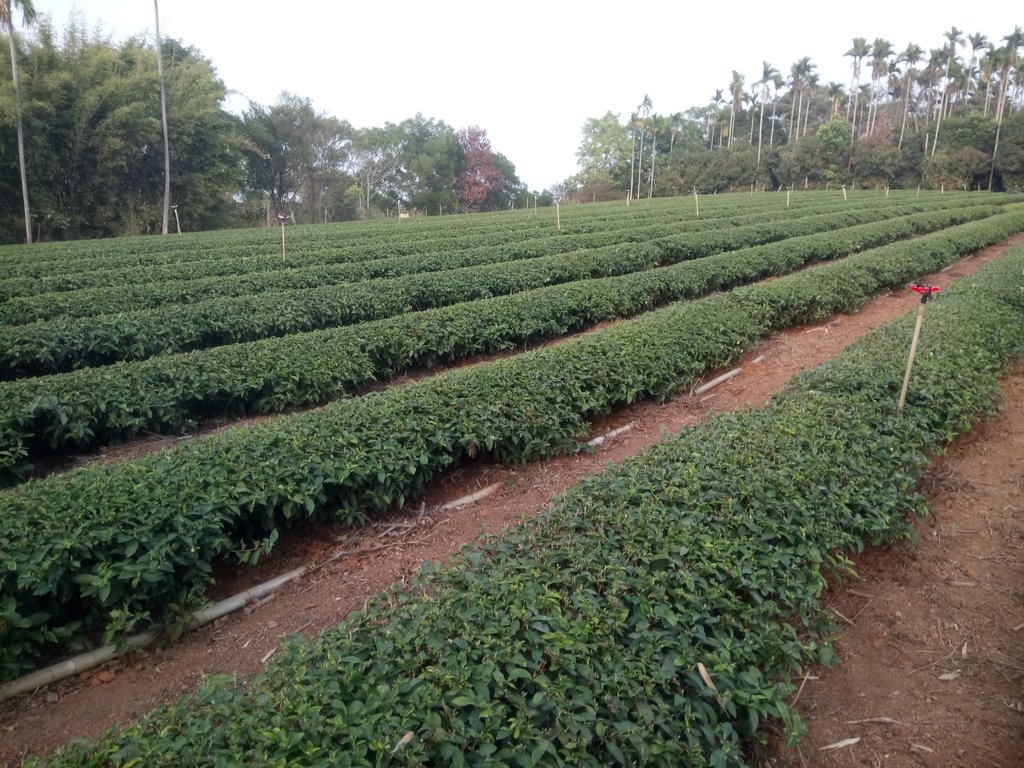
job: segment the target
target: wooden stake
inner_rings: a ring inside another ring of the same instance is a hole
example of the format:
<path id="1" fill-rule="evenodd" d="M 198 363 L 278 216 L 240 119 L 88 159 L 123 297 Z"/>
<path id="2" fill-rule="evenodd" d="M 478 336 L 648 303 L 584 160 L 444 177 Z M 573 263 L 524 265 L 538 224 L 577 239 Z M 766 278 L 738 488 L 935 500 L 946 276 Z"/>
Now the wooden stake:
<path id="1" fill-rule="evenodd" d="M 556 217 L 557 227 L 559 231 L 561 231 L 560 218 L 560 206 L 558 201 L 556 201 Z"/>
<path id="2" fill-rule="evenodd" d="M 696 188 L 694 187 L 693 191 L 695 202 L 696 216 L 699 220 L 699 203 L 698 194 Z"/>

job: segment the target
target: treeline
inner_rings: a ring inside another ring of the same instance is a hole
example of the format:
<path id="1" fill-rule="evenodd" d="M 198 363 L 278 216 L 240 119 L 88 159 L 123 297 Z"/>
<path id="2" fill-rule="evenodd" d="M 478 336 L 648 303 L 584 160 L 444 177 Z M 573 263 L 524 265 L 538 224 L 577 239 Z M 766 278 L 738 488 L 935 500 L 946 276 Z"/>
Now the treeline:
<path id="1" fill-rule="evenodd" d="M 898 53 L 886 39 L 853 38 L 850 50 L 836 54 L 850 58 L 851 83 L 821 82 L 814 62 L 804 56 L 791 65 L 787 76 L 769 61 L 750 78 L 735 70 L 707 104 L 671 114 L 658 114 L 646 95 L 625 122 L 612 112 L 586 121 L 578 155 L 581 171 L 562 191 L 583 200 L 638 197 L 752 189 L 811 188 L 846 186 L 1014 191 L 1024 191 L 1024 93 L 1020 63 L 1024 34 L 1019 26 L 999 41 L 953 28 L 944 33 L 942 46 L 927 51 L 915 43 Z"/>
<path id="2" fill-rule="evenodd" d="M 384 127 L 356 128 L 346 121 L 317 111 L 309 99 L 285 93 L 272 105 L 251 104 L 240 117 L 224 109 L 228 91 L 211 62 L 195 49 L 165 38 L 162 45 L 170 141 L 171 201 L 183 231 L 278 222 L 279 214 L 296 223 L 334 221 L 415 211 L 431 214 L 505 209 L 534 202 L 507 157 L 491 149 L 485 130 L 474 126 L 459 131 L 443 122 L 420 115 Z M 156 47 L 139 37 L 119 43 L 72 24 L 60 36 L 44 18 L 37 24 L 15 34 L 33 240 L 84 238 L 160 232 L 163 206 L 163 152 Z M 0 243 L 26 241 L 16 135 L 17 102 L 10 60 L 0 56 Z"/>
<path id="3" fill-rule="evenodd" d="M 343 119 L 318 111 L 309 99 L 284 92 L 273 105 L 252 104 L 239 116 L 223 108 L 228 92 L 211 63 L 198 51 L 173 40 L 163 41 L 170 142 L 171 202 L 181 229 L 192 230 L 277 223 L 279 217 L 299 224 L 417 213 L 432 215 L 550 204 L 560 197 L 585 201 L 761 189 L 848 187 L 1024 190 L 1024 98 L 1019 61 L 1024 35 L 1019 27 L 998 42 L 953 28 L 930 54 L 914 43 L 898 54 L 888 40 L 856 38 L 845 55 L 851 61 L 851 83 L 821 83 L 815 63 L 805 56 L 792 64 L 787 77 L 769 61 L 750 78 L 738 72 L 704 105 L 665 115 L 645 96 L 626 121 L 611 112 L 583 123 L 578 174 L 542 193 L 527 191 L 510 160 L 491 147 L 485 131 L 476 125 L 460 130 L 422 114 L 384 127 L 356 128 Z M 21 100 L 12 84 L 11 62 L 0 58 L 0 243 L 26 240 L 16 136 L 17 115 L 22 114 L 32 239 L 63 239 L 160 232 L 163 198 L 162 134 L 155 48 L 140 37 L 117 44 L 73 24 L 59 38 L 44 19 L 15 37 Z"/>

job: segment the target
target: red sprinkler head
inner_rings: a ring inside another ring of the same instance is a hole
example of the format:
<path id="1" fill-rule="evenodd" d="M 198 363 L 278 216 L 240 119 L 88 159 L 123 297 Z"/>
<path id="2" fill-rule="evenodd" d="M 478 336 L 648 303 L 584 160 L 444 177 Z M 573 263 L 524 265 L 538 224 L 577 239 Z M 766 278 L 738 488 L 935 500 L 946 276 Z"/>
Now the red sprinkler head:
<path id="1" fill-rule="evenodd" d="M 921 302 L 922 304 L 926 303 L 931 296 L 940 292 L 941 288 L 937 286 L 930 285 L 915 281 L 915 282 L 907 286 L 908 290 L 918 293 L 921 297 Z"/>

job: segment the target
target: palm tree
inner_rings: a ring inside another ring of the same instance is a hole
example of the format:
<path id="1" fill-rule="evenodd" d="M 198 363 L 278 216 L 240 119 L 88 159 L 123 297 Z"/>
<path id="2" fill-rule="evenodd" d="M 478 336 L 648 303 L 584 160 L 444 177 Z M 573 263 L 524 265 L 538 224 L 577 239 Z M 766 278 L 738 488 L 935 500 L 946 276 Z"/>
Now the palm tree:
<path id="1" fill-rule="evenodd" d="M 632 127 L 630 131 L 632 142 L 630 158 L 630 186 L 627 200 L 632 200 L 633 196 L 634 175 L 636 154 L 636 129 L 637 113 L 631 113 L 629 125 Z"/>
<path id="2" fill-rule="evenodd" d="M 990 46 L 987 37 L 979 32 L 968 36 L 968 41 L 971 47 L 971 58 L 964 78 L 963 91 L 965 96 L 969 96 L 970 86 L 970 81 L 976 73 L 975 66 L 978 62 L 978 51 L 986 49 Z"/>
<path id="3" fill-rule="evenodd" d="M 17 59 L 13 18 L 13 11 L 15 7 L 21 8 L 23 24 L 30 24 L 36 19 L 36 12 L 32 0 L 0 0 L 0 29 L 7 28 L 9 37 L 12 72 L 16 111 L 16 130 L 23 201 L 26 236 L 26 243 L 32 243 L 32 231 L 28 192 L 24 146 L 24 138 Z"/>
<path id="4" fill-rule="evenodd" d="M 743 95 L 744 76 L 737 71 L 733 69 L 732 78 L 729 88 L 731 99 L 730 125 L 729 132 L 729 146 L 733 143 L 734 137 L 736 112 Z"/>
<path id="5" fill-rule="evenodd" d="M 941 49 L 930 49 L 928 62 L 921 73 L 922 86 L 928 90 L 927 108 L 925 112 L 925 133 L 928 134 L 930 127 L 930 119 L 933 111 L 935 94 L 937 89 L 937 82 L 941 76 L 942 59 L 946 52 L 945 47 Z M 926 146 L 928 141 L 926 136 Z"/>
<path id="6" fill-rule="evenodd" d="M 805 56 L 796 62 L 793 67 L 794 81 L 794 88 L 798 91 L 797 116 L 797 139 L 800 139 L 800 121 L 801 113 L 804 108 L 804 91 L 809 89 L 818 82 L 818 77 L 814 72 L 818 67 L 812 64 L 809 56 Z M 808 93 L 807 104 L 808 114 L 811 107 L 810 93 Z M 807 136 L 807 120 L 805 116 L 804 121 L 804 135 Z"/>
<path id="7" fill-rule="evenodd" d="M 170 185 L 170 167 L 169 144 L 166 102 L 162 57 L 162 43 L 159 28 L 159 19 L 158 0 L 154 0 L 156 48 L 158 75 L 160 83 L 160 93 L 164 152 L 164 195 L 162 225 L 162 234 L 167 236 L 168 232 Z"/>
<path id="8" fill-rule="evenodd" d="M 832 111 L 831 116 L 835 117 L 838 113 L 846 89 L 842 83 L 834 81 L 830 81 L 827 87 L 827 94 L 832 103 Z"/>
<path id="9" fill-rule="evenodd" d="M 778 70 L 771 80 L 773 88 L 772 105 L 772 117 L 770 135 L 770 140 L 769 144 L 770 148 L 774 146 L 774 136 L 776 121 L 776 114 L 778 98 L 778 91 L 784 84 L 784 80 Z"/>
<path id="10" fill-rule="evenodd" d="M 804 115 L 804 122 L 802 135 L 806 136 L 808 129 L 809 115 L 811 110 L 812 98 L 818 88 L 819 75 L 813 72 L 809 72 L 806 79 L 807 101 L 806 109 Z"/>
<path id="11" fill-rule="evenodd" d="M 636 179 L 636 189 L 638 196 L 640 189 L 640 182 L 642 175 L 643 147 L 646 121 L 652 109 L 652 102 L 648 94 L 645 94 L 641 103 L 637 108 L 640 114 L 640 144 L 638 160 L 638 167 Z"/>
<path id="12" fill-rule="evenodd" d="M 943 78 L 944 87 L 941 93 L 934 138 L 932 142 L 931 154 L 934 156 L 937 147 L 939 131 L 941 126 L 944 109 L 948 109 L 951 113 L 950 92 L 950 80 L 949 76 L 951 64 L 956 53 L 956 48 L 964 43 L 963 32 L 954 26 L 947 32 L 943 33 L 947 40 L 946 50 L 947 56 Z"/>
<path id="13" fill-rule="evenodd" d="M 670 143 L 669 154 L 671 154 L 674 148 L 674 144 L 680 129 L 684 123 L 684 117 L 682 113 L 677 112 L 670 115 L 668 119 L 670 127 Z"/>
<path id="14" fill-rule="evenodd" d="M 714 142 L 715 130 L 718 124 L 718 114 L 721 106 L 724 102 L 723 89 L 717 89 L 713 98 L 707 107 L 709 144 L 709 149 L 714 149 Z"/>
<path id="15" fill-rule="evenodd" d="M 847 105 L 847 118 L 850 118 L 851 108 L 853 113 L 852 124 L 852 133 L 851 142 L 856 139 L 856 122 L 858 102 L 859 82 L 861 67 L 864 58 L 870 54 L 870 48 L 865 37 L 853 38 L 853 46 L 844 55 L 853 58 L 850 92 L 852 96 Z"/>
<path id="16" fill-rule="evenodd" d="M 895 53 L 891 43 L 883 38 L 877 38 L 874 42 L 871 49 L 872 79 L 872 88 L 873 94 L 868 117 L 867 134 L 873 132 L 877 112 L 878 102 L 880 98 L 880 91 L 878 83 L 882 76 L 888 74 L 889 68 L 889 58 Z"/>
<path id="17" fill-rule="evenodd" d="M 911 89 L 915 78 L 915 67 L 922 59 L 924 55 L 923 49 L 918 45 L 911 43 L 899 56 L 898 60 L 907 63 L 907 69 L 904 78 L 903 112 L 898 148 L 902 147 L 909 110 Z"/>
<path id="18" fill-rule="evenodd" d="M 795 111 L 791 109 L 790 133 L 794 142 L 799 139 L 800 120 L 803 104 L 803 92 L 816 66 L 811 63 L 809 57 L 804 56 L 791 66 L 790 80 L 791 84 L 791 92 L 797 93 L 798 101 Z M 797 132 L 793 134 L 794 124 Z"/>
<path id="19" fill-rule="evenodd" d="M 993 45 L 990 45 L 983 59 L 982 74 L 985 85 L 985 97 L 983 114 L 985 118 L 989 118 L 989 113 L 992 97 L 992 84 L 994 76 L 994 72 L 1002 66 L 1002 60 L 1004 57 L 1004 52 L 1002 48 L 997 48 Z"/>
<path id="20" fill-rule="evenodd" d="M 957 29 L 954 25 L 949 31 L 942 33 L 947 40 L 947 59 L 944 74 L 944 79 L 948 85 L 950 78 L 950 70 L 956 57 L 956 48 L 965 46 L 965 41 L 962 30 Z M 951 113 L 951 100 L 947 100 L 946 109 L 947 118 Z"/>
<path id="21" fill-rule="evenodd" d="M 997 128 L 995 138 L 988 190 L 992 191 L 994 172 L 998 150 L 1007 91 L 1010 78 L 1010 70 L 1017 66 L 1017 56 L 1018 50 L 1024 43 L 1024 30 L 1018 25 L 1013 32 L 1003 38 L 1006 43 L 1006 56 L 1003 64 L 999 98 L 996 111 Z"/>
<path id="22" fill-rule="evenodd" d="M 651 161 L 649 182 L 648 199 L 653 198 L 653 190 L 655 178 L 657 143 L 657 138 L 659 131 L 659 127 L 663 127 L 665 123 L 664 117 L 652 123 Z"/>
<path id="23" fill-rule="evenodd" d="M 748 145 L 753 145 L 753 138 L 754 118 L 757 111 L 759 100 L 759 94 L 755 91 L 744 92 L 742 97 L 743 103 L 743 107 L 747 112 L 749 120 L 748 137 Z"/>
<path id="24" fill-rule="evenodd" d="M 761 92 L 761 96 L 759 126 L 758 141 L 757 162 L 756 166 L 758 170 L 760 166 L 763 127 L 764 107 L 765 105 L 768 85 L 774 82 L 779 75 L 779 70 L 767 61 L 763 61 L 763 66 L 762 77 L 756 84 L 760 86 Z"/>

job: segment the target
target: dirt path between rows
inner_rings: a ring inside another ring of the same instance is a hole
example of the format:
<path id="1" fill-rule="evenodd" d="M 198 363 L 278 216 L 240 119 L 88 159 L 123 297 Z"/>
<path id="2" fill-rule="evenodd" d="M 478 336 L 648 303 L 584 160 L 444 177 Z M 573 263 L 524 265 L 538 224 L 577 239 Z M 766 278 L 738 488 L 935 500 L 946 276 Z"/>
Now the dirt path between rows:
<path id="1" fill-rule="evenodd" d="M 286 635 L 301 631 L 312 637 L 394 583 L 407 579 L 425 561 L 442 561 L 484 531 L 496 531 L 544 511 L 553 497 L 583 477 L 635 453 L 715 411 L 762 405 L 797 372 L 822 363 L 877 326 L 915 308 L 915 297 L 901 289 L 868 303 L 860 312 L 772 336 L 742 357 L 742 374 L 699 398 L 684 391 L 668 403 L 638 403 L 593 426 L 593 436 L 630 426 L 591 451 L 518 467 L 477 463 L 445 475 L 405 511 L 358 530 L 328 524 L 291 532 L 257 568 L 222 568 L 210 597 L 218 599 L 309 562 L 321 562 L 340 551 L 347 553 L 327 566 L 287 586 L 269 600 L 193 632 L 167 648 L 139 652 L 94 671 L 0 705 L 0 765 L 17 765 L 26 754 L 49 752 L 72 738 L 94 738 L 110 726 L 129 722 L 193 689 L 204 674 L 248 674 L 265 664 Z M 1004 499 L 1003 508 L 1016 511 L 1016 528 L 1007 520 L 987 527 L 978 521 L 954 522 L 953 512 L 936 502 L 937 517 L 921 524 L 925 546 L 936 542 L 945 556 L 959 540 L 972 547 L 969 559 L 945 560 L 909 546 L 858 559 L 861 581 L 848 587 L 872 596 L 862 599 L 841 590 L 829 596 L 835 610 L 850 619 L 849 629 L 869 632 L 860 650 L 838 647 L 848 661 L 835 670 L 816 671 L 797 701 L 811 725 L 801 752 L 781 750 L 765 759 L 770 765 L 1017 765 L 1011 755 L 1022 755 L 1020 676 L 1024 663 L 1015 646 L 985 635 L 999 628 L 1024 638 L 1020 549 L 1022 542 L 1020 495 L 1024 480 L 1020 439 L 990 423 L 954 448 L 932 473 L 929 496 L 942 503 L 970 489 Z M 917 690 L 932 709 L 919 715 L 936 724 L 966 717 L 952 702 L 987 701 L 987 721 L 1016 729 L 1012 737 L 1000 740 L 965 741 L 968 758 L 959 763 L 939 760 L 940 743 L 893 725 L 905 757 L 911 735 L 921 743 L 908 758 L 922 762 L 871 762 L 887 723 L 865 722 L 849 733 L 845 721 L 885 716 L 909 721 L 905 704 L 866 683 L 890 676 L 875 669 L 859 673 L 865 659 L 893 664 L 905 657 L 925 668 L 918 687 L 902 686 L 907 699 Z M 924 279 L 946 286 L 1024 241 L 1023 233 Z M 1014 412 L 1024 426 L 1024 370 L 1009 380 L 1007 421 Z M 1012 678 L 1017 687 L 1016 707 L 996 705 L 1006 694 L 982 686 L 982 671 L 999 680 Z M 953 464 L 961 454 L 981 455 L 991 467 L 1017 467 L 1007 477 Z M 940 615 L 938 625 L 919 596 L 923 586 L 907 582 L 912 566 L 929 569 L 926 593 Z M 943 653 L 966 650 L 956 679 L 935 681 L 954 660 L 937 658 L 940 640 L 949 642 Z M 447 509 L 444 504 L 497 483 L 497 491 L 479 502 Z M 853 716 L 840 704 L 848 694 L 872 710 L 872 715 Z M 856 746 L 819 753 L 816 747 L 862 734 Z M 907 632 L 910 628 L 938 634 L 926 642 Z M 1014 604 L 1003 614 L 994 614 L 997 598 Z M 1007 655 L 982 661 L 981 647 Z M 977 514 L 976 502 L 963 496 L 967 515 Z M 962 696 L 936 696 L 933 689 L 964 692 Z M 837 762 L 852 754 L 868 762 Z M 883 587 L 902 588 L 883 599 Z M 944 585 L 957 592 L 944 596 L 937 587 Z M 986 575 L 993 565 L 1003 569 L 998 576 Z M 877 568 L 880 581 L 869 581 Z M 852 674 L 850 681 L 832 677 Z"/>

